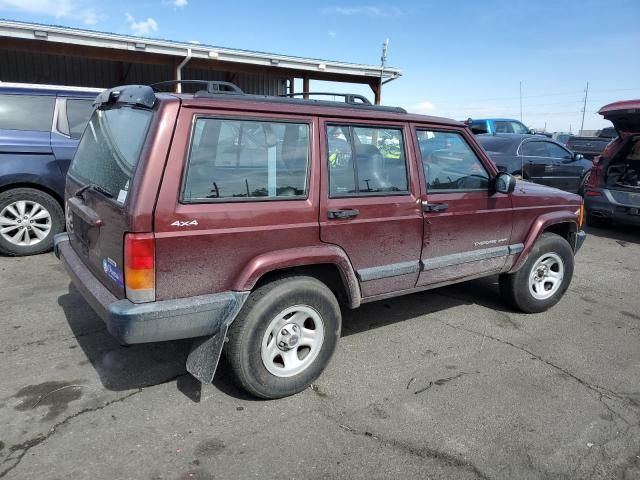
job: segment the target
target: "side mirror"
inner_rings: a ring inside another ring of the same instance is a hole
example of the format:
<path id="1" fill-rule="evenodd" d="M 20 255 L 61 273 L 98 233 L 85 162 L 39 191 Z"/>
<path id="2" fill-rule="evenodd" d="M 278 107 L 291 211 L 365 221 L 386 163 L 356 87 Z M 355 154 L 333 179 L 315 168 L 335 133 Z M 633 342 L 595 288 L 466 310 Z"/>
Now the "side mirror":
<path id="1" fill-rule="evenodd" d="M 516 179 L 513 175 L 504 172 L 500 172 L 494 179 L 494 188 L 495 192 L 500 193 L 508 194 L 512 193 L 515 189 L 516 183 Z"/>
<path id="2" fill-rule="evenodd" d="M 574 153 L 573 158 L 574 161 L 578 161 L 584 159 L 584 155 L 579 153 Z"/>
<path id="3" fill-rule="evenodd" d="M 536 130 L 532 128 L 530 129 L 529 130 L 529 134 L 535 135 L 536 134 L 537 134 Z"/>
<path id="4" fill-rule="evenodd" d="M 506 167 L 502 165 L 496 165 L 498 171 L 500 172 L 507 173 L 507 167 Z"/>

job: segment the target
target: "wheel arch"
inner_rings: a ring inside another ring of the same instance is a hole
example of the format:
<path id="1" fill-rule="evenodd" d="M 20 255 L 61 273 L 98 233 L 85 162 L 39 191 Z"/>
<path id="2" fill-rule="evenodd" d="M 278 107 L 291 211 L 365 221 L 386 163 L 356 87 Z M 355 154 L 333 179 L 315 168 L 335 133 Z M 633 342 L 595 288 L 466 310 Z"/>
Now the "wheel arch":
<path id="1" fill-rule="evenodd" d="M 530 252 L 538 239 L 542 234 L 547 232 L 556 234 L 567 240 L 574 252 L 576 247 L 576 235 L 579 229 L 578 222 L 578 214 L 568 211 L 557 211 L 544 214 L 537 218 L 526 237 L 522 251 L 508 273 L 514 273 L 521 268 L 526 261 Z"/>
<path id="2" fill-rule="evenodd" d="M 60 206 L 64 211 L 64 202 L 62 197 L 52 188 L 46 186 L 39 183 L 30 182 L 26 181 L 21 181 L 23 182 L 10 183 L 0 186 L 0 193 L 3 193 L 12 190 L 23 188 L 28 188 L 42 192 L 47 194 L 51 196 Z"/>
<path id="3" fill-rule="evenodd" d="M 233 290 L 248 291 L 276 278 L 292 274 L 302 274 L 318 279 L 330 288 L 336 295 L 339 301 L 350 308 L 360 307 L 361 299 L 360 287 L 354 270 L 345 252 L 337 246 L 330 245 L 309 246 L 275 251 L 256 256 L 246 265 L 234 283 Z"/>

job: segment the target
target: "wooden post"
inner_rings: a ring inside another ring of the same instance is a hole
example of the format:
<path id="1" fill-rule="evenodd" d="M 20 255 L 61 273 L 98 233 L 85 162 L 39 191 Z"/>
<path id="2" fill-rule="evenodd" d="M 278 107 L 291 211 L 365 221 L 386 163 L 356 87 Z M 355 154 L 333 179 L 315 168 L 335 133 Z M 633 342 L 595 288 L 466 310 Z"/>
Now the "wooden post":
<path id="1" fill-rule="evenodd" d="M 375 100 L 374 98 L 374 103 L 378 106 L 381 102 L 381 93 L 382 85 L 381 81 L 377 80 L 376 81 L 371 83 L 370 86 L 374 94 Z"/>
<path id="2" fill-rule="evenodd" d="M 310 87 L 310 83 L 309 78 L 305 76 L 303 79 L 303 86 L 304 98 L 308 100 L 309 96 L 307 93 L 309 92 Z"/>

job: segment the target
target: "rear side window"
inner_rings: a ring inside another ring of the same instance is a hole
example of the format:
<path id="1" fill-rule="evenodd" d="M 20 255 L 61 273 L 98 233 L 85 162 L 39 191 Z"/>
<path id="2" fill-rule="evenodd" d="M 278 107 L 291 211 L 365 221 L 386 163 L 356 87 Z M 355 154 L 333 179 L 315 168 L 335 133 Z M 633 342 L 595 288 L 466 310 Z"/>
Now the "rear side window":
<path id="1" fill-rule="evenodd" d="M 546 146 L 546 142 L 540 141 L 531 141 L 523 144 L 520 148 L 520 154 L 523 156 L 548 157 L 548 150 Z"/>
<path id="2" fill-rule="evenodd" d="M 70 137 L 76 139 L 80 138 L 92 114 L 94 109 L 92 104 L 93 100 L 68 99 L 66 102 L 66 111 Z"/>
<path id="3" fill-rule="evenodd" d="M 328 125 L 327 130 L 327 142 L 330 195 L 333 198 L 344 196 L 379 194 L 408 194 L 406 158 L 402 130 L 397 128 L 375 127 L 359 127 L 344 125 Z"/>
<path id="4" fill-rule="evenodd" d="M 8 95 L 4 94 L 0 96 L 0 129 L 42 131 L 51 131 L 55 101 L 55 96 L 21 95 Z"/>
<path id="5" fill-rule="evenodd" d="M 151 111 L 126 107 L 105 110 L 96 110 L 89 122 L 80 142 L 69 171 L 71 175 L 88 183 L 92 183 L 101 187 L 120 203 L 124 203 L 129 188 L 129 184 L 135 170 L 146 135 L 152 115 Z"/>
<path id="6" fill-rule="evenodd" d="M 182 201 L 194 203 L 221 200 L 228 201 L 248 199 L 269 200 L 307 198 L 307 176 L 310 154 L 310 124 L 303 123 L 205 118 L 196 119 L 192 137 L 192 141 L 182 195 Z"/>
<path id="7" fill-rule="evenodd" d="M 481 162 L 460 134 L 452 132 L 442 132 L 426 130 L 418 130 L 417 132 L 424 172 L 427 183 L 427 188 L 430 193 L 443 193 L 453 191 L 486 190 L 489 184 L 489 175 Z"/>

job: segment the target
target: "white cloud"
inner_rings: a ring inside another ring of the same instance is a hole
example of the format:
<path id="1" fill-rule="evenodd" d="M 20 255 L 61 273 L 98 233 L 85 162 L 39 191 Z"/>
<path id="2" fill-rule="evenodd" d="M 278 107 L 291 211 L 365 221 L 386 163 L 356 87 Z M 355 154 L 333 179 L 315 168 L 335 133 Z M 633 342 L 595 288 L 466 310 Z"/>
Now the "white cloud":
<path id="1" fill-rule="evenodd" d="M 57 18 L 65 18 L 82 21 L 85 25 L 94 25 L 104 18 L 104 16 L 95 12 L 93 9 L 87 9 L 82 6 L 84 2 L 76 0 L 0 0 L 0 11 L 4 10 L 49 16 Z"/>
<path id="2" fill-rule="evenodd" d="M 432 112 L 436 110 L 437 109 L 435 105 L 431 102 L 429 101 L 424 101 L 420 103 L 409 108 L 409 110 L 419 113 L 423 113 Z"/>
<path id="3" fill-rule="evenodd" d="M 180 8 L 185 7 L 188 5 L 188 0 L 173 0 L 173 6 Z"/>
<path id="4" fill-rule="evenodd" d="M 328 35 L 332 38 L 335 38 L 337 35 L 338 34 L 334 31 L 328 31 Z"/>
<path id="5" fill-rule="evenodd" d="M 127 13 L 125 15 L 131 29 L 136 35 L 146 35 L 158 31 L 159 29 L 158 23 L 152 18 L 150 17 L 143 21 L 136 22 L 135 18 L 131 14 Z"/>
<path id="6" fill-rule="evenodd" d="M 403 15 L 403 11 L 399 8 L 394 6 L 393 7 L 369 5 L 362 5 L 358 6 L 335 6 L 322 8 L 321 12 L 326 15 L 341 15 L 345 16 L 362 15 L 381 17 L 397 17 Z"/>

